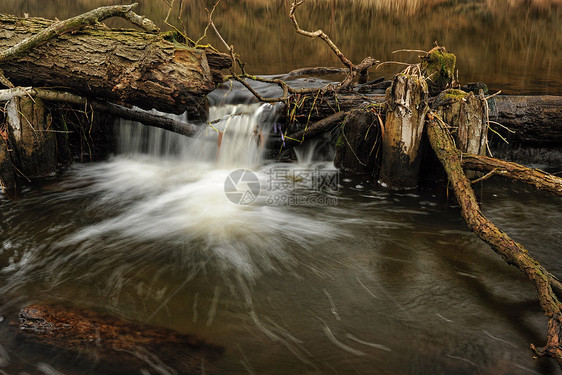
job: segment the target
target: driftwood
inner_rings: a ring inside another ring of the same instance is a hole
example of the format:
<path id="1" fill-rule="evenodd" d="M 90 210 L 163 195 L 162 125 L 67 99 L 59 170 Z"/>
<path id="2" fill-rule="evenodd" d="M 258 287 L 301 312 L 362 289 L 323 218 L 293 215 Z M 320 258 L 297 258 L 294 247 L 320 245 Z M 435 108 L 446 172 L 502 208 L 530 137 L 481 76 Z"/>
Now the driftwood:
<path id="1" fill-rule="evenodd" d="M 520 96 L 498 95 L 488 99 L 489 120 L 504 125 L 516 133 L 512 133 L 493 123 L 491 126 L 506 137 L 509 142 L 521 144 L 562 144 L 562 96 Z M 282 120 L 288 119 L 289 125 L 293 131 L 303 128 L 308 121 L 314 122 L 339 111 L 347 111 L 369 104 L 381 103 L 385 101 L 385 94 L 372 94 L 368 95 L 344 92 L 336 94 L 330 91 L 317 96 L 313 94 L 303 95 L 296 95 L 289 101 Z"/>
<path id="2" fill-rule="evenodd" d="M 463 153 L 461 160 L 463 168 L 488 173 L 477 181 L 481 181 L 495 175 L 503 176 L 508 178 L 534 186 L 538 189 L 546 191 L 558 195 L 562 195 L 562 179 L 538 169 L 529 168 L 522 165 L 485 156 Z"/>
<path id="3" fill-rule="evenodd" d="M 26 342 L 59 353 L 65 353 L 69 360 L 86 360 L 105 373 L 120 373 L 137 371 L 141 368 L 159 368 L 169 373 L 200 373 L 203 368 L 212 368 L 212 362 L 222 356 L 223 348 L 210 344 L 192 335 L 183 334 L 170 330 L 131 323 L 91 311 L 70 309 L 60 306 L 32 305 L 22 309 L 19 314 L 17 338 Z"/>
<path id="4" fill-rule="evenodd" d="M 228 62 L 215 53 L 209 55 L 217 57 L 211 65 L 204 50 L 179 46 L 165 40 L 162 35 L 130 30 L 112 30 L 100 24 L 88 26 L 94 22 L 90 19 L 80 19 L 80 24 L 73 23 L 63 31 L 74 31 L 61 35 L 37 47 L 0 60 L 0 66 L 9 80 L 17 86 L 58 86 L 87 97 L 101 98 L 110 101 L 135 105 L 145 109 L 155 108 L 163 112 L 180 113 L 187 111 L 191 119 L 205 119 L 207 111 L 206 94 L 215 88 L 217 76 L 211 70 L 210 65 L 221 67 Z M 46 29 L 61 27 L 60 23 L 38 18 L 25 19 L 0 14 L 0 49 L 8 50 L 26 42 Z M 52 37 L 51 33 L 47 33 L 46 37 Z"/>
<path id="5" fill-rule="evenodd" d="M 510 143 L 524 143 L 547 145 L 562 145 L 562 96 L 506 96 L 498 95 L 488 100 L 489 112 L 489 119 L 510 129 L 512 132 L 503 131 L 501 127 L 494 127 L 505 136 Z"/>
<path id="6" fill-rule="evenodd" d="M 562 368 L 562 304 L 559 300 L 562 296 L 557 280 L 542 266 L 534 259 L 522 245 L 514 241 L 505 233 L 484 216 L 481 211 L 469 179 L 464 174 L 461 163 L 462 153 L 454 147 L 454 142 L 444 125 L 435 115 L 429 114 L 426 126 L 428 136 L 433 149 L 444 167 L 451 185 L 461 209 L 461 213 L 469 228 L 481 239 L 485 242 L 508 263 L 517 267 L 524 272 L 537 289 L 539 302 L 543 311 L 548 319 L 547 345 L 543 348 L 536 348 L 533 344 L 531 346 L 537 356 L 548 356 L 554 358 Z"/>

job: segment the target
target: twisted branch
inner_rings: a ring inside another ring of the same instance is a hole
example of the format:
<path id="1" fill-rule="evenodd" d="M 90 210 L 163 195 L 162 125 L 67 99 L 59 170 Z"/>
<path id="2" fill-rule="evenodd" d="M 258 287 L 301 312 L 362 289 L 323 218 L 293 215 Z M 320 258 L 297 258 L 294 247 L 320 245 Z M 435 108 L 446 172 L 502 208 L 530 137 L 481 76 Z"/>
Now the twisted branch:
<path id="1" fill-rule="evenodd" d="M 541 308 L 548 319 L 547 344 L 541 349 L 531 343 L 531 348 L 538 357 L 548 356 L 556 360 L 562 369 L 562 305 L 560 297 L 561 283 L 531 256 L 524 246 L 514 241 L 504 232 L 482 214 L 470 181 L 463 172 L 461 159 L 462 153 L 455 147 L 454 142 L 444 123 L 431 112 L 427 117 L 426 129 L 432 148 L 444 167 L 461 209 L 461 213 L 468 226 L 481 240 L 485 242 L 509 264 L 514 265 L 527 275 L 528 279 L 533 283 L 538 293 L 538 297 Z"/>
<path id="2" fill-rule="evenodd" d="M 206 9 L 208 14 L 208 24 L 205 30 L 205 37 L 209 27 L 213 30 L 230 55 L 232 65 L 230 69 L 230 75 L 225 77 L 225 81 L 232 80 L 238 81 L 256 97 L 259 101 L 267 103 L 282 102 L 288 103 L 290 95 L 301 94 L 320 93 L 324 93 L 341 89 L 347 89 L 353 82 L 357 74 L 366 75 L 367 70 L 372 66 L 378 63 L 378 61 L 370 57 L 365 58 L 359 65 L 355 65 L 346 57 L 326 34 L 320 30 L 314 32 L 310 32 L 300 29 L 295 14 L 296 8 L 305 2 L 301 1 L 292 4 L 289 15 L 298 33 L 310 37 L 318 37 L 325 41 L 347 68 L 347 73 L 345 79 L 336 85 L 328 84 L 320 88 L 307 88 L 297 89 L 290 86 L 284 81 L 280 79 L 269 79 L 249 74 L 245 71 L 245 65 L 237 54 L 235 53 L 233 45 L 229 45 L 220 33 L 213 20 L 213 14 L 221 0 L 218 0 L 211 10 Z M 274 84 L 278 86 L 283 90 L 283 94 L 279 97 L 269 98 L 264 97 L 255 90 L 248 82 L 248 80 L 266 83 Z M 236 66 L 240 70 L 240 74 L 236 72 Z M 317 68 L 320 69 L 335 69 L 333 68 Z"/>

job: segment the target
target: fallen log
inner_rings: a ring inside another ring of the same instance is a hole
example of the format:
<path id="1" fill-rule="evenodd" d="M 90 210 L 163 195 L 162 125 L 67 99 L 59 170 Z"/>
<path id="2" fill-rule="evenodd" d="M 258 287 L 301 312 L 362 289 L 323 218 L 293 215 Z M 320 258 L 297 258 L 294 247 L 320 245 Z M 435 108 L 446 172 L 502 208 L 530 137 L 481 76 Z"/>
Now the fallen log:
<path id="1" fill-rule="evenodd" d="M 540 144 L 558 145 L 562 144 L 562 96 L 520 96 L 498 95 L 488 99 L 488 119 L 507 127 L 516 133 L 506 132 L 500 126 L 491 125 L 505 136 L 510 143 L 525 144 Z M 348 111 L 368 104 L 381 103 L 385 102 L 385 95 L 376 93 L 368 95 L 363 94 L 327 92 L 318 96 L 312 95 L 296 95 L 292 97 L 283 114 L 282 121 L 287 121 L 289 127 L 293 132 L 304 128 L 307 122 L 314 122 L 339 111 Z"/>
<path id="2" fill-rule="evenodd" d="M 210 54 L 217 58 L 210 64 L 205 50 L 176 45 L 165 40 L 163 35 L 130 30 L 114 30 L 99 24 L 81 28 L 76 26 L 73 33 L 61 35 L 33 49 L 26 54 L 0 62 L 0 67 L 11 82 L 18 86 L 58 86 L 87 97 L 101 98 L 115 102 L 135 105 L 144 109 L 155 108 L 163 112 L 180 113 L 187 111 L 189 118 L 203 120 L 207 114 L 206 94 L 215 88 L 218 78 L 216 71 L 227 63 L 219 54 Z M 57 27 L 58 22 L 37 18 L 21 18 L 0 14 L 0 48 L 5 50 L 22 43 L 50 27 Z M 211 71 L 210 65 L 216 69 Z"/>
<path id="3" fill-rule="evenodd" d="M 487 173 L 483 178 L 477 179 L 481 181 L 494 175 L 503 176 L 521 182 L 532 185 L 539 189 L 558 195 L 562 195 L 562 179 L 553 175 L 537 169 L 526 167 L 516 163 L 501 160 L 485 156 L 463 153 L 461 160 L 463 168 Z"/>
<path id="4" fill-rule="evenodd" d="M 524 272 L 537 289 L 540 306 L 548 319 L 547 344 L 542 348 L 537 348 L 531 343 L 531 347 L 537 356 L 548 356 L 554 358 L 562 369 L 562 307 L 559 283 L 553 283 L 554 277 L 538 262 L 534 259 L 522 245 L 514 241 L 504 232 L 484 216 L 481 211 L 470 181 L 464 174 L 461 163 L 462 153 L 454 146 L 454 142 L 451 136 L 437 117 L 430 113 L 426 125 L 427 132 L 432 148 L 444 167 L 451 185 L 461 209 L 461 213 L 468 226 L 479 238 L 485 242 L 509 264 L 517 267 Z"/>
<path id="5" fill-rule="evenodd" d="M 489 119 L 502 125 L 510 129 L 514 133 L 502 131 L 501 128 L 497 128 L 500 132 L 504 133 L 507 140 L 511 143 L 524 143 L 547 145 L 562 144 L 562 96 L 505 96 L 499 95 L 488 99 L 489 115 Z"/>
<path id="6" fill-rule="evenodd" d="M 202 369 L 212 367 L 212 362 L 220 357 L 225 349 L 206 342 L 192 335 L 182 334 L 168 329 L 152 327 L 128 322 L 112 317 L 85 310 L 70 309 L 60 306 L 32 305 L 21 309 L 17 326 L 17 338 L 27 343 L 38 346 L 57 354 L 63 354 L 71 361 L 76 360 L 87 361 L 105 373 L 138 373 L 138 369 L 158 366 L 164 373 L 200 373 Z"/>

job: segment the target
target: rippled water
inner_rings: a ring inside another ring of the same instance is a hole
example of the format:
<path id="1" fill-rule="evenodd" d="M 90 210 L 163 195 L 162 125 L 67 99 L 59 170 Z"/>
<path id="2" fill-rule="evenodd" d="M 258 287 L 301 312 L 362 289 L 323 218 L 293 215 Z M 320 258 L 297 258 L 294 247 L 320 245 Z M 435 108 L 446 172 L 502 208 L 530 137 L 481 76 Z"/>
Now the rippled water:
<path id="1" fill-rule="evenodd" d="M 43 185 L 28 187 L 18 202 L 0 197 L 0 374 L 102 374 L 87 362 L 55 356 L 15 340 L 13 327 L 19 308 L 33 303 L 55 303 L 104 312 L 121 318 L 193 334 L 226 350 L 215 363 L 203 363 L 196 373 L 239 374 L 562 374 L 552 360 L 533 360 L 528 343 L 544 344 L 547 321 L 539 307 L 534 288 L 516 268 L 507 265 L 467 229 L 457 208 L 430 193 L 402 194 L 388 192 L 352 179 L 339 178 L 338 184 L 319 191 L 317 181 L 332 181 L 335 171 L 329 156 L 312 148 L 298 150 L 299 163 L 261 162 L 266 128 L 258 125 L 270 120 L 270 107 L 221 105 L 212 109 L 212 118 L 222 118 L 198 137 L 189 139 L 123 121 L 114 128 L 119 149 L 105 162 L 75 165 Z M 426 48 L 437 38 L 458 54 L 464 79 L 483 80 L 511 92 L 560 94 L 559 23 L 560 9 L 482 1 L 448 3 L 436 1 L 438 13 L 418 7 L 414 13 L 398 14 L 359 0 L 344 8 L 339 1 L 315 3 L 305 22 L 326 29 L 355 61 L 368 54 L 389 60 L 397 48 Z M 276 8 L 257 0 L 227 4 L 216 17 L 229 40 L 246 55 L 253 72 L 280 74 L 297 67 L 331 61 L 332 56 L 306 40 L 296 39 L 286 17 L 285 1 Z M 562 276 L 561 245 L 562 199 L 498 179 L 490 179 L 479 193 L 484 213 L 524 246 L 553 273 Z M 0 11 L 63 18 L 112 1 L 32 1 L 0 3 Z M 260 193 L 251 205 L 234 205 L 225 192 L 225 182 L 234 170 L 249 169 L 258 178 Z M 166 14 L 159 2 L 141 2 L 142 11 L 158 21 Z M 143 369 L 132 369 L 131 374 L 166 374 L 175 372 L 147 361 Z M 205 1 L 189 2 L 190 10 L 201 12 Z M 188 29 L 201 32 L 202 20 L 189 23 Z M 255 38 L 246 28 L 261 30 Z"/>
<path id="2" fill-rule="evenodd" d="M 28 189 L 20 201 L 1 200 L 0 269 L 2 304 L 0 331 L 0 368 L 8 373 L 96 373 L 87 363 L 78 365 L 38 353 L 14 341 L 9 322 L 14 320 L 18 307 L 31 303 L 62 303 L 104 311 L 116 316 L 194 334 L 226 349 L 216 364 L 202 364 L 201 372 L 221 374 L 355 373 L 362 374 L 415 374 L 419 373 L 492 374 L 561 373 L 549 360 L 532 361 L 528 343 L 543 344 L 547 323 L 539 308 L 534 289 L 521 273 L 506 264 L 466 229 L 457 208 L 447 206 L 433 195 L 388 193 L 346 178 L 321 193 L 298 180 L 304 171 L 317 171 L 317 178 L 335 173 L 331 163 L 317 159 L 317 153 L 302 148 L 300 164 L 259 163 L 259 123 L 271 108 L 243 105 L 217 108 L 213 116 L 224 119 L 196 138 L 191 139 L 123 122 L 115 128 L 120 151 L 105 162 L 75 165 L 50 183 Z M 562 200 L 515 185 L 490 182 L 482 192 L 483 211 L 524 244 L 553 272 L 562 274 L 560 257 Z M 260 180 L 261 193 L 252 205 L 234 205 L 225 193 L 225 179 L 236 168 L 249 168 Z M 270 186 L 272 175 L 290 185 L 290 196 L 306 197 L 307 205 L 286 206 L 269 198 L 281 192 Z M 311 196 L 334 199 L 314 206 Z M 144 373 L 160 373 L 147 362 Z M 223 133 L 221 152 L 217 148 L 219 130 Z"/>

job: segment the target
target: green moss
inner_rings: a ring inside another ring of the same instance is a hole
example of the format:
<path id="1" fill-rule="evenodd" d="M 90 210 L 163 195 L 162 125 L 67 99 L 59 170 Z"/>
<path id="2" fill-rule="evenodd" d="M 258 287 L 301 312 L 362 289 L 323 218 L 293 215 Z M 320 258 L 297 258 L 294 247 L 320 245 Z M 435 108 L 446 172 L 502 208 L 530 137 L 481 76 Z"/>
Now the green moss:
<path id="1" fill-rule="evenodd" d="M 430 82 L 430 94 L 435 95 L 450 85 L 454 78 L 456 63 L 456 57 L 454 54 L 447 52 L 444 47 L 435 47 L 422 58 L 421 68 L 424 75 Z"/>
<path id="2" fill-rule="evenodd" d="M 468 95 L 468 93 L 461 90 L 455 89 L 450 89 L 443 92 L 443 99 L 447 100 L 451 100 L 458 101 L 464 98 Z"/>
<path id="3" fill-rule="evenodd" d="M 339 150 L 345 147 L 346 144 L 344 139 L 343 128 L 340 131 L 340 135 L 337 140 L 336 143 L 335 148 L 336 146 L 336 150 Z"/>

